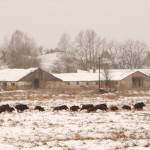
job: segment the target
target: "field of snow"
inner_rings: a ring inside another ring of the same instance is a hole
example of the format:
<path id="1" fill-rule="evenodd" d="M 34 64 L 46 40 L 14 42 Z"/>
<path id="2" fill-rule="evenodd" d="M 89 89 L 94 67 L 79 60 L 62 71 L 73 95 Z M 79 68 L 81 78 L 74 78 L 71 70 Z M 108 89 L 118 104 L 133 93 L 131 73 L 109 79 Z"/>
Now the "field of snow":
<path id="1" fill-rule="evenodd" d="M 14 113 L 4 113 L 0 114 L 0 150 L 146 150 L 150 149 L 150 92 L 131 92 L 121 93 L 115 94 L 115 93 L 103 95 L 96 94 L 91 91 L 66 91 L 62 90 L 54 91 L 43 90 L 27 91 L 18 91 L 10 92 L 0 91 L 0 105 L 5 104 L 10 104 L 10 106 L 14 106 L 20 103 L 26 104 L 31 108 L 22 113 L 12 112 Z M 81 106 L 83 104 L 99 104 L 102 103 L 106 103 L 109 108 L 112 104 L 118 106 L 120 110 L 116 112 L 111 112 L 110 110 L 107 112 L 98 111 L 93 113 L 88 113 L 85 111 L 72 112 L 68 110 L 69 111 L 53 111 L 53 107 L 65 104 L 69 107 L 73 105 Z M 127 104 L 133 107 L 136 102 L 144 102 L 146 105 L 142 111 L 136 111 L 133 109 L 130 111 L 126 111 L 121 109 L 122 105 Z M 45 112 L 40 112 L 33 109 L 37 105 L 43 106 L 45 108 Z"/>

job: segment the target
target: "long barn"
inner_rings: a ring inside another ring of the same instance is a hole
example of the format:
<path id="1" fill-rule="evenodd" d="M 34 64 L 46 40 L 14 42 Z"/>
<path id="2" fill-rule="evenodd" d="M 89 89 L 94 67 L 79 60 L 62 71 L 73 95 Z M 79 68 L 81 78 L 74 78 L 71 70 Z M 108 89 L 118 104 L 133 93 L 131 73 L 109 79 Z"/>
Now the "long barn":
<path id="1" fill-rule="evenodd" d="M 42 88 L 46 88 L 47 82 L 52 82 L 61 81 L 61 80 L 49 73 L 39 68 L 32 68 L 28 69 L 6 69 L 0 70 L 0 88 L 4 90 L 8 90 L 25 89 L 31 89 L 31 88 L 35 89 Z"/>
<path id="2" fill-rule="evenodd" d="M 106 75 L 103 70 L 101 70 L 100 75 L 100 88 L 107 88 L 106 86 L 106 82 L 108 83 L 109 81 L 109 88 L 116 89 L 121 89 L 119 90 L 126 89 L 135 89 L 139 88 L 143 89 L 149 89 L 150 87 L 150 76 L 147 74 L 150 73 L 150 70 L 141 70 L 143 71 L 124 69 L 117 69 L 115 70 L 109 70 L 109 76 L 108 74 Z M 98 72 L 94 73 L 88 72 L 81 72 L 79 73 L 72 73 L 56 74 L 52 74 L 56 77 L 62 80 L 63 82 L 62 86 L 66 88 L 78 88 L 82 87 L 91 88 L 99 88 L 99 74 Z M 108 78 L 105 77 L 107 76 Z"/>

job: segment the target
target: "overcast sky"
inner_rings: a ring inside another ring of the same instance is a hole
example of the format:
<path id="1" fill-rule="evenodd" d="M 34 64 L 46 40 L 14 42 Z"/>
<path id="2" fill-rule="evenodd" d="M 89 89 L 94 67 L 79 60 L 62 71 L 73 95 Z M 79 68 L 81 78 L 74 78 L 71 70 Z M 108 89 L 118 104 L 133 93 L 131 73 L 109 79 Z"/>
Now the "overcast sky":
<path id="1" fill-rule="evenodd" d="M 104 37 L 109 40 L 113 39 L 119 41 L 124 41 L 128 39 L 141 40 L 146 42 L 150 47 L 150 0 L 0 0 L 0 43 L 2 43 L 4 39 L 9 36 L 17 29 L 21 30 L 25 32 L 36 41 L 37 45 L 42 45 L 46 48 L 54 48 L 56 47 L 61 35 L 65 32 L 69 33 L 73 39 L 81 30 L 91 29 L 95 30 L 98 35 L 103 38 Z"/>

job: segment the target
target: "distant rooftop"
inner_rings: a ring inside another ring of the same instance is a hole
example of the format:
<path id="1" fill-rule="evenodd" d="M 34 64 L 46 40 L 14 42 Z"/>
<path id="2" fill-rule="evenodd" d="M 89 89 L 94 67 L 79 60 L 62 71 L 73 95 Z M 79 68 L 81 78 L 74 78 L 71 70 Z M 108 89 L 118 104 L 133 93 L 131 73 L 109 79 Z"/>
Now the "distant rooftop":
<path id="1" fill-rule="evenodd" d="M 0 70 L 0 81 L 18 81 L 19 80 L 31 72 L 33 72 L 39 68 L 30 68 L 28 69 L 6 69 Z"/>
<path id="2" fill-rule="evenodd" d="M 92 73 L 87 71 L 78 70 L 80 71 L 77 73 L 68 73 L 56 74 L 52 74 L 56 77 L 64 81 L 98 81 L 99 79 L 99 74 L 97 70 L 96 73 Z M 109 70 L 109 72 L 110 80 L 114 81 L 118 81 L 123 79 L 132 74 L 138 71 L 146 75 L 150 76 L 150 69 L 138 69 L 140 70 L 136 69 L 132 70 L 128 69 L 111 69 L 113 70 Z M 100 80 L 106 80 L 106 78 L 103 70 L 101 70 L 100 73 Z"/>

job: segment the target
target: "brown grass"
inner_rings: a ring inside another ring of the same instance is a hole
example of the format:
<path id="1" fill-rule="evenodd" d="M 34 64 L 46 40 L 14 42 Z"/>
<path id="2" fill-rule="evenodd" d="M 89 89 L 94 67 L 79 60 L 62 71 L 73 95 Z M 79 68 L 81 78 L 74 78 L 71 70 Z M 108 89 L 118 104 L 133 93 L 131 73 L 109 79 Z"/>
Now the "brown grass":
<path id="1" fill-rule="evenodd" d="M 100 97 L 105 101 L 109 100 L 113 101 L 116 100 L 116 101 L 124 97 L 130 98 L 131 96 L 132 98 L 135 97 L 150 96 L 150 94 L 141 93 L 141 92 L 138 94 L 133 93 L 136 91 L 129 91 L 131 92 L 126 91 L 122 91 L 115 93 L 104 94 L 99 94 L 94 91 L 96 90 L 90 89 L 84 89 L 80 88 L 82 89 L 48 89 L 32 90 L 16 91 L 10 92 L 0 93 L 0 101 L 11 100 L 15 101 L 16 100 L 50 100 L 48 99 L 53 100 L 60 98 L 64 100 L 80 99 L 85 98 L 90 98 L 93 102 L 96 98 Z M 129 102 L 133 103 L 132 104 L 139 101 L 138 98 L 136 101 L 135 99 Z M 145 102 L 150 103 L 150 101 L 148 100 Z M 137 90 L 136 92 L 138 92 Z"/>

